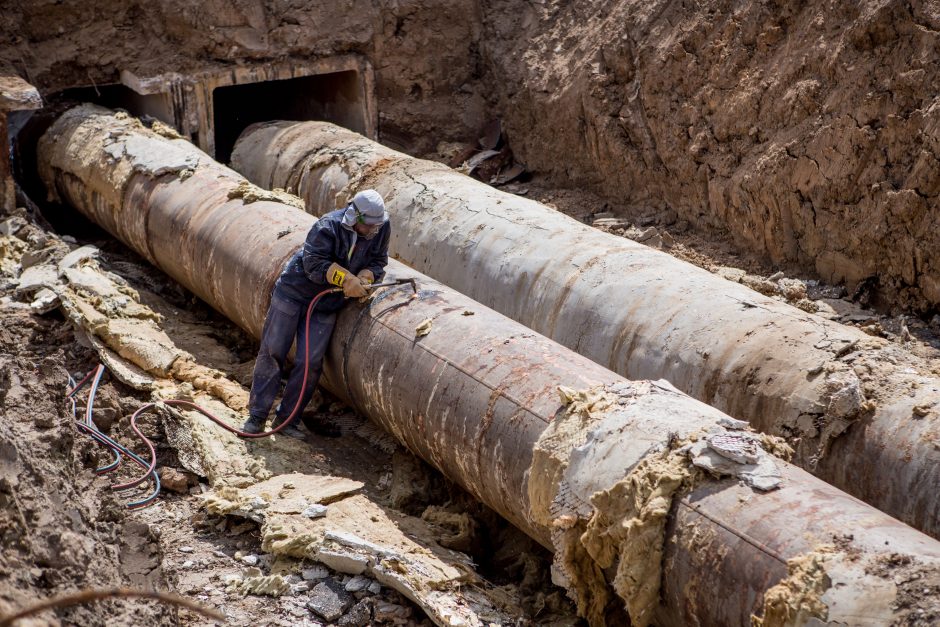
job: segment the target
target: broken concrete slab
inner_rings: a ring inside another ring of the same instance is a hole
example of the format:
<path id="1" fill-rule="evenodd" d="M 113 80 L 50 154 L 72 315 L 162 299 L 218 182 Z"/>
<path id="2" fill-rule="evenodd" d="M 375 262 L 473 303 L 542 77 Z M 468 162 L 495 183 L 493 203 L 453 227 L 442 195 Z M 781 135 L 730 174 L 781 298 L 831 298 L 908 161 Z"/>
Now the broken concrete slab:
<path id="1" fill-rule="evenodd" d="M 251 518 L 259 522 L 263 521 L 266 515 L 275 514 L 301 514 L 312 505 L 332 502 L 356 492 L 363 487 L 363 483 L 346 478 L 292 473 L 276 476 L 244 488 L 224 488 L 206 496 L 206 508 L 211 514 L 222 515 L 229 514 Z"/>
<path id="2" fill-rule="evenodd" d="M 350 593 L 345 590 L 342 584 L 331 578 L 327 578 L 312 589 L 306 605 L 312 612 L 329 622 L 335 621 L 339 618 L 353 605 L 354 599 Z"/>

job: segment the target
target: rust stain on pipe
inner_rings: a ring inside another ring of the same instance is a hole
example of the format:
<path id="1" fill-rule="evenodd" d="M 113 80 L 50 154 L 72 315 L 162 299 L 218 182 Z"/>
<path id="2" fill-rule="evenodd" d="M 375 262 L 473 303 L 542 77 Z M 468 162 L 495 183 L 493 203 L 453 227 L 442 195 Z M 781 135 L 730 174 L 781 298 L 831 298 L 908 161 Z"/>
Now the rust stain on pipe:
<path id="1" fill-rule="evenodd" d="M 649 247 L 598 231 L 533 201 L 499 191 L 438 164 L 409 157 L 326 122 L 273 122 L 255 125 L 244 132 L 233 154 L 232 166 L 261 187 L 282 187 L 301 195 L 311 213 L 330 211 L 362 187 L 378 188 L 397 220 L 390 248 L 396 258 L 630 379 L 666 379 L 688 394 L 752 424 L 758 430 L 786 437 L 796 450 L 795 462 L 818 476 L 935 537 L 940 537 L 940 383 L 927 365 L 897 346 L 776 301 Z"/>
<path id="2" fill-rule="evenodd" d="M 693 439 L 703 432 L 724 433 L 726 416 L 662 383 L 628 380 L 395 261 L 388 268 L 397 277 L 415 276 L 422 289 L 414 299 L 408 286 L 384 289 L 366 305 L 350 305 L 340 314 L 326 365 L 325 384 L 433 465 L 557 554 L 580 554 L 585 564 L 556 563 L 558 580 L 579 591 L 579 606 L 619 609 L 605 604 L 620 593 L 619 607 L 637 602 L 622 582 L 584 587 L 589 574 L 603 571 L 587 557 L 592 551 L 562 529 L 588 528 L 613 510 L 599 509 L 597 495 L 619 488 L 654 456 L 684 454 L 672 449 L 675 439 Z M 625 566 L 648 572 L 658 591 L 633 619 L 635 624 L 743 625 L 763 612 L 763 593 L 787 576 L 787 561 L 800 559 L 849 531 L 854 538 L 824 561 L 828 586 L 811 590 L 827 620 L 883 625 L 904 616 L 893 579 L 868 572 L 897 553 L 919 567 L 938 568 L 940 544 L 779 459 L 782 486 L 770 492 L 757 492 L 734 479 L 713 479 L 683 463 L 687 487 L 665 500 L 663 527 L 654 542 L 663 551 L 662 560 L 624 564 L 634 547 L 604 544 Z M 66 112 L 40 141 L 40 172 L 50 192 L 73 205 L 257 337 L 273 283 L 285 259 L 300 245 L 315 218 L 280 203 L 229 200 L 229 192 L 244 180 L 185 142 L 159 137 L 126 118 L 97 107 L 84 106 Z M 599 391 L 605 400 L 584 416 L 571 413 L 558 394 L 558 386 Z M 431 317 L 432 332 L 415 338 L 414 327 Z M 606 620 L 599 611 L 586 612 L 596 625 Z"/>

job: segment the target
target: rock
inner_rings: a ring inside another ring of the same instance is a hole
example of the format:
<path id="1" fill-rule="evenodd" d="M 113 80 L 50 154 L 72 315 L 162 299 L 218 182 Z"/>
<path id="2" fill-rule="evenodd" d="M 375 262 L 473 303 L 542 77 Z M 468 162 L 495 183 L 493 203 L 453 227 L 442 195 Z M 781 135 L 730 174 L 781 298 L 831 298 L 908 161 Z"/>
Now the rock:
<path id="1" fill-rule="evenodd" d="M 93 420 L 100 430 L 105 432 L 109 432 L 114 423 L 121 417 L 118 410 L 112 407 L 102 407 L 100 408 L 96 408 L 93 413 Z M 158 475 L 162 470 L 158 469 Z"/>
<path id="2" fill-rule="evenodd" d="M 652 226 L 639 232 L 635 238 L 635 241 L 642 243 L 652 239 L 659 236 L 658 230 Z"/>
<path id="3" fill-rule="evenodd" d="M 411 609 L 394 603 L 379 601 L 374 605 L 373 621 L 377 623 L 383 622 L 397 624 L 406 624 L 411 615 Z"/>
<path id="4" fill-rule="evenodd" d="M 27 223 L 25 219 L 17 216 L 9 218 L 0 222 L 0 235 L 9 236 L 15 236 Z"/>
<path id="5" fill-rule="evenodd" d="M 852 372 L 835 372 L 828 375 L 825 382 L 826 392 L 829 397 L 827 409 L 827 414 L 839 418 L 853 418 L 862 410 L 865 399 L 860 387 L 860 383 L 857 376 Z"/>
<path id="6" fill-rule="evenodd" d="M 100 252 L 95 246 L 87 245 L 70 252 L 61 259 L 58 264 L 58 270 L 60 273 L 67 269 L 75 266 L 88 259 L 96 257 Z"/>
<path id="7" fill-rule="evenodd" d="M 250 555 L 245 555 L 240 558 L 241 562 L 249 566 L 256 566 L 259 562 L 259 556 L 252 554 L 248 554 Z"/>
<path id="8" fill-rule="evenodd" d="M 382 587 L 380 583 L 376 581 L 372 581 L 369 585 L 367 589 L 369 593 L 373 594 L 377 594 L 381 591 Z"/>
<path id="9" fill-rule="evenodd" d="M 626 228 L 630 226 L 630 224 L 628 220 L 617 218 L 600 218 L 594 220 L 592 224 L 595 228 L 611 229 Z"/>
<path id="10" fill-rule="evenodd" d="M 188 474 L 172 467 L 165 466 L 158 469 L 158 474 L 163 487 L 174 492 L 182 494 L 186 494 L 192 482 Z"/>
<path id="11" fill-rule="evenodd" d="M 312 567 L 301 571 L 302 578 L 307 581 L 313 581 L 323 579 L 330 575 L 329 570 L 325 567 L 320 565 L 316 565 Z"/>
<path id="12" fill-rule="evenodd" d="M 191 553 L 195 550 L 192 547 L 188 546 L 183 546 L 178 548 L 178 551 L 182 553 Z"/>
<path id="13" fill-rule="evenodd" d="M 308 518 L 318 518 L 326 516 L 328 510 L 327 506 L 320 504 L 312 504 L 307 507 L 302 511 L 302 515 Z"/>
<path id="14" fill-rule="evenodd" d="M 58 284 L 58 273 L 54 266 L 45 264 L 27 267 L 19 277 L 16 293 L 34 292 L 44 288 L 55 288 Z"/>
<path id="15" fill-rule="evenodd" d="M 733 281 L 739 284 L 746 274 L 745 270 L 731 267 L 722 267 L 715 269 L 715 274 L 726 280 Z"/>
<path id="16" fill-rule="evenodd" d="M 353 598 L 340 583 L 331 578 L 323 581 L 315 586 L 311 592 L 306 605 L 311 611 L 325 620 L 331 622 L 335 621 L 345 613 L 353 603 Z"/>
<path id="17" fill-rule="evenodd" d="M 29 250 L 24 252 L 20 260 L 20 264 L 23 269 L 36 265 L 45 261 L 55 249 L 51 247 L 47 247 L 39 250 Z"/>
<path id="18" fill-rule="evenodd" d="M 347 582 L 344 587 L 346 591 L 354 593 L 364 589 L 368 588 L 372 581 L 370 578 L 360 575 L 356 575 Z"/>
<path id="19" fill-rule="evenodd" d="M 372 604 L 370 599 L 363 599 L 351 608 L 337 623 L 341 627 L 363 627 L 372 623 Z"/>
<path id="20" fill-rule="evenodd" d="M 807 297 L 807 291 L 806 284 L 799 280 L 795 279 L 784 279 L 786 278 L 777 280 L 781 292 L 786 299 L 792 301 L 798 301 Z"/>
<path id="21" fill-rule="evenodd" d="M 718 424 L 729 429 L 734 430 L 746 430 L 750 424 L 745 421 L 739 420 L 729 417 L 723 417 L 719 419 Z"/>

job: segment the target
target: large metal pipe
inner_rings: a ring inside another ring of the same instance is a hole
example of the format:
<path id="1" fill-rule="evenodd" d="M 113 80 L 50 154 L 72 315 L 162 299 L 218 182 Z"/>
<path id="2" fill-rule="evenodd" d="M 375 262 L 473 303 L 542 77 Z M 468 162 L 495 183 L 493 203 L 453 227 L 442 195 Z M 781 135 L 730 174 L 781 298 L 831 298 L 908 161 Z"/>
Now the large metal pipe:
<path id="1" fill-rule="evenodd" d="M 258 186 L 285 188 L 301 196 L 312 214 L 332 210 L 362 186 L 378 188 L 397 219 L 390 247 L 395 257 L 630 379 L 666 379 L 686 393 L 748 422 L 761 431 L 786 437 L 796 449 L 795 462 L 829 482 L 935 537 L 940 537 L 940 382 L 930 367 L 897 346 L 766 297 L 654 249 L 593 229 L 541 204 L 497 190 L 436 163 L 411 158 L 344 129 L 325 123 L 274 122 L 255 125 L 244 132 L 233 154 L 232 165 Z"/>
<path id="2" fill-rule="evenodd" d="M 754 613 L 769 621 L 811 617 L 854 624 L 885 624 L 907 616 L 890 563 L 905 569 L 940 569 L 940 544 L 779 459 L 775 461 L 783 481 L 778 490 L 757 493 L 736 479 L 712 479 L 691 467 L 675 440 L 694 439 L 704 431 L 731 437 L 726 416 L 662 383 L 631 382 L 426 277 L 392 261 L 391 273 L 416 276 L 422 290 L 412 299 L 407 289 L 382 291 L 367 305 L 350 305 L 341 313 L 329 354 L 325 382 L 328 387 L 401 440 L 409 448 L 556 553 L 557 575 L 578 598 L 582 611 L 598 624 L 627 602 L 635 624 L 746 625 Z M 273 283 L 286 258 L 299 246 L 315 218 L 276 202 L 244 202 L 237 191 L 245 181 L 186 142 L 159 137 L 130 118 L 85 105 L 64 113 L 40 140 L 40 174 L 52 194 L 75 207 L 257 337 Z M 558 386 L 595 392 L 566 404 L 559 397 Z M 635 501 L 648 506 L 623 519 L 618 512 Z M 616 601 L 602 574 L 608 566 L 621 601 Z M 419 338 L 414 329 L 430 319 L 431 333 Z M 638 540 L 629 529 L 652 532 Z M 669 485 L 679 490 L 672 502 Z M 940 602 L 929 607 L 940 616 Z"/>

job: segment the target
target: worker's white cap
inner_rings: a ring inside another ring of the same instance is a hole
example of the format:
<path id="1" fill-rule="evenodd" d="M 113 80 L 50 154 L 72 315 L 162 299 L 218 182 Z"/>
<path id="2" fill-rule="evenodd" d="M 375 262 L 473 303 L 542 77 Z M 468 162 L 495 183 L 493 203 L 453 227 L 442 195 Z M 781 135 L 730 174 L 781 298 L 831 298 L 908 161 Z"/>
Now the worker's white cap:
<path id="1" fill-rule="evenodd" d="M 384 201 L 381 195 L 376 191 L 371 189 L 358 192 L 352 199 L 351 203 L 364 224 L 371 225 L 382 224 L 388 220 L 388 214 L 385 209 Z"/>

